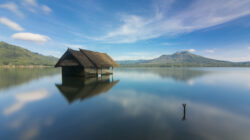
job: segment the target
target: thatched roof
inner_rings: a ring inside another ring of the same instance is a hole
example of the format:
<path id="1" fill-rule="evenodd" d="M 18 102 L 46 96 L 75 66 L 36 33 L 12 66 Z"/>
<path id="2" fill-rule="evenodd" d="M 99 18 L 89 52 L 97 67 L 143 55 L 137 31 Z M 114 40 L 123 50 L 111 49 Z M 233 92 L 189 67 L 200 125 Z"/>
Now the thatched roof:
<path id="1" fill-rule="evenodd" d="M 64 54 L 59 60 L 55 66 L 55 67 L 68 66 L 81 66 L 87 68 L 103 68 L 114 67 L 118 67 L 119 65 L 109 56 L 105 53 L 96 52 L 87 50 L 80 49 L 79 51 L 68 49 Z"/>
<path id="2" fill-rule="evenodd" d="M 64 77 L 63 79 L 63 83 L 61 84 L 56 84 L 57 87 L 62 94 L 67 100 L 70 104 L 71 103 L 77 100 L 82 100 L 104 93 L 108 92 L 111 88 L 119 82 L 120 81 L 110 81 L 108 77 L 107 78 L 103 77 L 102 79 L 100 78 L 91 78 L 85 79 L 87 78 L 71 77 Z"/>

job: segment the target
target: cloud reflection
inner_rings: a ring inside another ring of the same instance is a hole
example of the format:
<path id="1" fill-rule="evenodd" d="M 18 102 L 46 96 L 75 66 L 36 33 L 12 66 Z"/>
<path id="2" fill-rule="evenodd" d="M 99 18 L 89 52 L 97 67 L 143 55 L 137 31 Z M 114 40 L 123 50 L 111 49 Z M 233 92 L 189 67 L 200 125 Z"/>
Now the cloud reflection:
<path id="1" fill-rule="evenodd" d="M 219 71 L 219 68 L 216 72 L 212 72 L 214 73 L 210 75 L 205 75 L 203 78 L 202 76 L 198 82 L 201 83 L 208 85 L 227 85 L 231 87 L 236 87 L 249 88 L 250 86 L 250 80 L 249 69 L 241 69 L 233 68 L 233 70 L 229 71 Z"/>
<path id="2" fill-rule="evenodd" d="M 194 138 L 200 138 L 208 140 L 213 139 L 222 139 L 233 140 L 239 138 L 243 140 L 247 140 L 250 136 L 249 132 L 250 124 L 250 118 L 246 116 L 209 104 L 169 97 L 161 97 L 153 94 L 147 93 L 142 93 L 131 90 L 124 90 L 119 93 L 113 94 L 107 97 L 108 100 L 122 107 L 122 113 L 127 117 L 140 119 L 141 118 L 148 120 L 153 120 L 153 124 L 160 124 L 164 126 L 164 131 L 169 132 L 173 132 L 167 135 L 174 136 L 170 139 L 176 139 L 175 132 L 180 132 L 184 128 L 180 128 L 185 126 L 186 135 L 192 136 Z M 182 117 L 182 113 L 181 106 L 183 102 L 187 103 L 187 120 L 183 126 L 183 123 L 180 127 L 180 118 Z"/>
<path id="3" fill-rule="evenodd" d="M 175 114 L 176 115 L 178 115 L 178 112 L 175 111 L 178 110 L 179 103 L 180 104 L 183 102 L 176 100 L 167 100 L 163 98 L 161 98 L 152 94 L 146 93 L 139 93 L 133 90 L 124 90 L 119 93 L 121 94 L 116 94 L 107 97 L 109 101 L 114 102 L 121 105 L 124 109 L 125 113 L 130 115 L 131 116 L 136 116 L 142 114 L 142 113 L 151 114 L 152 110 L 156 115 L 157 114 L 163 116 L 163 114 L 167 112 L 171 112 Z M 154 112 L 159 112 L 157 113 Z"/>
<path id="4" fill-rule="evenodd" d="M 10 122 L 10 128 L 15 129 L 19 128 L 21 125 L 22 127 L 22 125 L 25 121 L 27 118 L 27 116 L 25 115 L 21 115 L 14 120 Z"/>
<path id="5" fill-rule="evenodd" d="M 28 103 L 40 100 L 47 98 L 49 94 L 48 94 L 47 90 L 43 89 L 39 90 L 38 90 L 30 92 L 17 94 L 15 96 L 16 102 L 12 105 L 8 107 L 5 110 L 4 108 L 3 114 L 6 115 L 10 115 L 20 110 Z"/>
<path id="6" fill-rule="evenodd" d="M 33 125 L 33 126 L 24 131 L 22 135 L 21 134 L 21 139 L 24 140 L 28 140 L 33 139 L 37 136 L 39 135 L 40 131 L 40 126 L 38 125 Z"/>

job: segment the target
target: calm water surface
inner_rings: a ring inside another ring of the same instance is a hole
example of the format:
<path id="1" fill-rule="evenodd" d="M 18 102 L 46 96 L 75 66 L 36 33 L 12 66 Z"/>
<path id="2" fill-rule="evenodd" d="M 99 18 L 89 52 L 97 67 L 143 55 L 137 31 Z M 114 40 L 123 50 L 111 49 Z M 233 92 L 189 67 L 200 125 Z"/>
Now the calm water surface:
<path id="1" fill-rule="evenodd" d="M 0 69 L 0 140 L 67 140 L 71 139 L 98 140 L 104 139 L 115 140 L 165 140 L 169 139 L 174 140 L 250 140 L 250 68 L 124 68 L 115 70 L 113 77 L 107 77 L 86 79 L 67 77 L 62 78 L 59 69 Z M 183 105 L 186 104 L 185 111 Z"/>

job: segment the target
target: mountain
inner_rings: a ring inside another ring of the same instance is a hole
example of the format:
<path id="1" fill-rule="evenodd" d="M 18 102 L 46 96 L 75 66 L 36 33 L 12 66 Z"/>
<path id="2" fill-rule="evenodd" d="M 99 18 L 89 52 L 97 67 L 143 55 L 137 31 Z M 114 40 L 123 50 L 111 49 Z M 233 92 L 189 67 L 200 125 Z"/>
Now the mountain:
<path id="1" fill-rule="evenodd" d="M 52 66 L 56 63 L 58 59 L 54 57 L 50 56 L 46 56 L 36 53 L 30 51 L 25 49 L 18 46 L 12 45 L 4 42 L 0 42 L 0 65 L 37 65 Z"/>
<path id="2" fill-rule="evenodd" d="M 163 66 L 161 67 L 168 66 L 198 66 L 203 67 L 201 66 L 208 67 L 238 67 L 236 66 L 243 67 L 250 66 L 250 62 L 234 62 L 217 60 L 208 58 L 194 54 L 191 53 L 187 51 L 180 51 L 182 52 L 177 52 L 171 55 L 163 55 L 157 58 L 150 60 L 140 60 L 140 62 L 136 61 L 130 60 L 129 63 L 124 63 L 127 61 L 118 61 L 118 64 L 119 62 L 121 66 Z"/>

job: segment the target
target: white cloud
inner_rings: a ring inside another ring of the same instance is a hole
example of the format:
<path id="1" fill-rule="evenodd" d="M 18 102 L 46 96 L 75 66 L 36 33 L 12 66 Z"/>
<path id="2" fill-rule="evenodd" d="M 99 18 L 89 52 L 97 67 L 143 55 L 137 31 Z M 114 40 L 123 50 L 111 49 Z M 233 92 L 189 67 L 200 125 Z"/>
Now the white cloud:
<path id="1" fill-rule="evenodd" d="M 206 50 L 205 51 L 205 52 L 210 53 L 214 53 L 216 51 L 213 49 L 208 49 Z"/>
<path id="2" fill-rule="evenodd" d="M 219 0 L 221 1 L 213 0 L 196 0 L 184 10 L 173 14 L 173 16 L 164 16 L 165 12 L 163 7 L 159 8 L 156 13 L 155 16 L 151 17 L 132 15 L 126 15 L 122 16 L 121 20 L 123 23 L 121 26 L 109 32 L 104 36 L 92 39 L 113 43 L 130 43 L 135 42 L 140 40 L 144 40 L 158 37 L 164 35 L 171 36 L 190 32 L 215 26 L 250 14 L 250 10 L 249 8 L 250 4 L 250 0 L 240 0 L 242 1 L 234 0 Z"/>
<path id="3" fill-rule="evenodd" d="M 221 49 L 217 48 L 215 49 L 217 50 L 212 53 L 208 53 L 204 51 L 202 52 L 200 52 L 202 56 L 219 60 L 223 60 L 237 62 L 250 61 L 250 58 L 249 51 L 246 51 L 247 47 L 245 47 L 239 48 L 239 47 L 238 43 L 237 45 L 227 46 L 227 49 Z M 241 46 L 246 46 L 244 45 L 243 45 Z"/>
<path id="4" fill-rule="evenodd" d="M 39 10 L 47 14 L 52 12 L 51 8 L 46 5 L 39 4 L 36 0 L 23 0 L 22 4 L 29 10 L 32 12 L 37 12 L 37 10 Z"/>
<path id="5" fill-rule="evenodd" d="M 25 32 L 21 32 L 23 33 L 16 33 L 12 35 L 13 40 L 14 39 L 17 39 L 22 40 L 35 42 L 40 43 L 44 43 L 50 40 L 50 38 L 48 36 L 37 34 Z"/>
<path id="6" fill-rule="evenodd" d="M 41 8 L 45 13 L 49 13 L 52 12 L 51 8 L 47 7 L 49 6 L 43 5 L 42 4 Z"/>
<path id="7" fill-rule="evenodd" d="M 189 49 L 188 52 L 195 52 L 197 50 L 193 49 Z"/>
<path id="8" fill-rule="evenodd" d="M 250 47 L 247 48 L 250 50 Z"/>
<path id="9" fill-rule="evenodd" d="M 13 21 L 11 21 L 11 20 L 7 18 L 1 17 L 0 19 L 0 23 L 4 24 L 5 25 L 14 30 L 19 31 L 23 31 L 24 29 L 18 24 Z"/>
<path id="10" fill-rule="evenodd" d="M 122 20 L 124 23 L 122 26 L 108 33 L 104 36 L 103 37 L 95 38 L 95 40 L 106 41 L 112 43 L 128 43 L 135 42 L 138 40 L 143 40 L 158 37 L 159 33 L 153 31 L 155 30 L 151 27 L 151 24 L 157 20 L 155 19 L 150 19 L 152 20 L 145 19 L 141 17 L 135 15 L 131 15 L 129 16 L 123 16 Z M 148 26 L 150 27 L 147 27 Z"/>
<path id="11" fill-rule="evenodd" d="M 20 17 L 23 17 L 24 15 L 19 9 L 17 5 L 13 2 L 9 2 L 5 4 L 1 4 L 0 7 L 0 8 L 4 8 L 7 9 Z"/>
<path id="12" fill-rule="evenodd" d="M 161 43 L 161 45 L 166 46 L 170 46 L 175 45 L 173 43 L 163 42 L 165 43 Z"/>
<path id="13" fill-rule="evenodd" d="M 114 56 L 112 57 L 116 60 L 148 60 L 156 58 L 160 56 L 160 55 L 162 55 L 157 52 L 127 52 L 129 53 L 124 54 L 126 55 L 120 54 L 118 56 Z"/>
<path id="14" fill-rule="evenodd" d="M 88 48 L 82 45 L 74 44 L 64 44 L 64 46 L 69 48 L 76 49 L 80 49 L 78 48 L 84 49 Z"/>
<path id="15" fill-rule="evenodd" d="M 23 0 L 24 3 L 28 5 L 32 6 L 36 7 L 34 6 L 38 6 L 38 5 L 36 0 Z"/>

